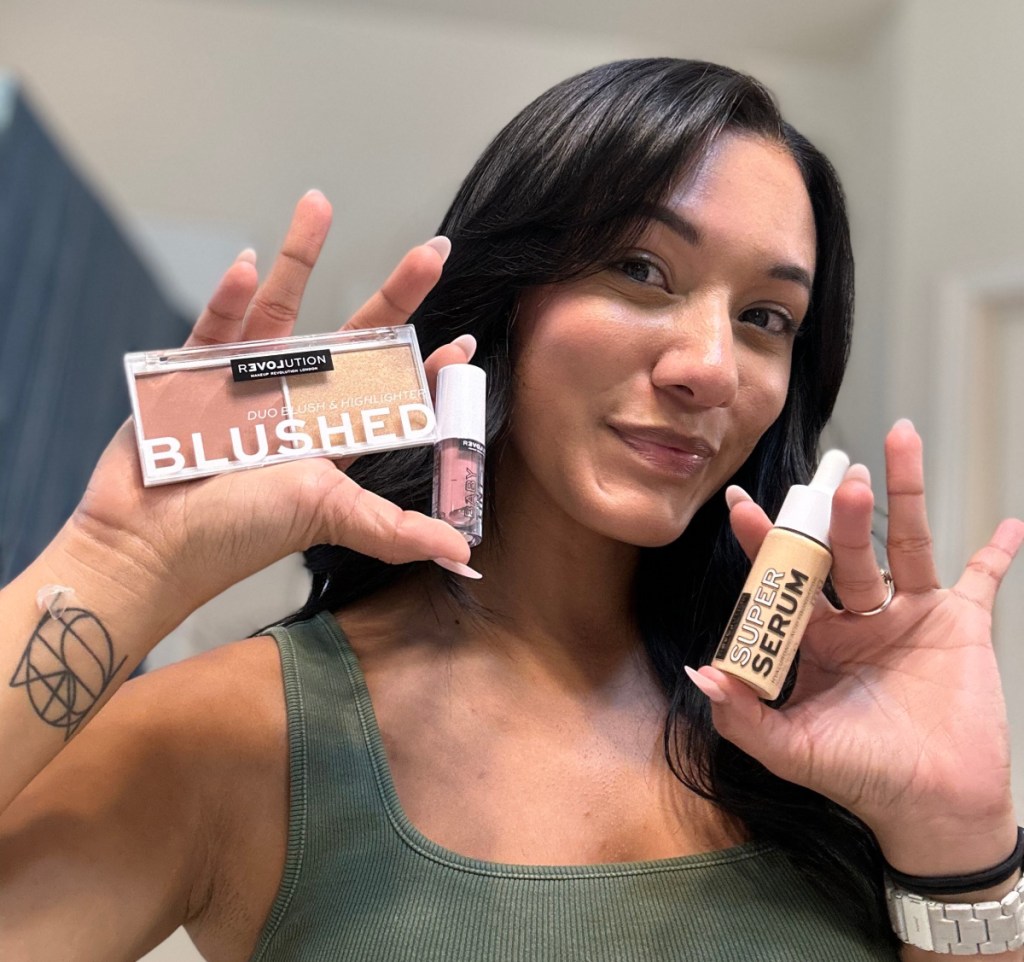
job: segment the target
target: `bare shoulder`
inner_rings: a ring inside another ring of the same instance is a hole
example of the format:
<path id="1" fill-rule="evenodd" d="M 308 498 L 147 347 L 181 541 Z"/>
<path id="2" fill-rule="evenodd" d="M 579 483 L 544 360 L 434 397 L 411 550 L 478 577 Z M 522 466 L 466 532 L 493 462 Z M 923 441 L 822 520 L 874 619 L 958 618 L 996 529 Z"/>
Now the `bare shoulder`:
<path id="1" fill-rule="evenodd" d="M 160 731 L 176 739 L 187 738 L 190 733 L 204 735 L 201 742 L 180 745 L 190 756 L 194 751 L 203 756 L 227 756 L 253 740 L 283 734 L 285 708 L 281 669 L 276 643 L 267 635 L 227 644 L 137 678 L 125 684 L 110 705 L 121 699 L 121 711 L 131 711 Z"/>
<path id="2" fill-rule="evenodd" d="M 248 959 L 280 884 L 286 852 L 289 802 L 287 717 L 280 659 L 275 641 L 267 635 L 229 644 L 151 674 L 147 691 L 138 691 L 156 710 L 166 712 L 173 721 L 166 729 L 185 756 L 200 808 L 197 818 L 203 840 L 203 855 L 197 870 L 190 901 L 188 929 L 207 959 Z"/>
<path id="3" fill-rule="evenodd" d="M 148 776 L 162 782 L 168 777 L 160 766 L 152 764 L 154 751 L 178 774 L 188 774 L 186 783 L 196 795 L 212 789 L 217 794 L 230 791 L 232 780 L 252 765 L 266 763 L 269 749 L 286 746 L 286 716 L 280 665 L 274 640 L 265 636 L 231 643 L 128 681 L 81 736 L 123 742 L 127 736 L 140 744 L 150 761 Z"/>
<path id="4" fill-rule="evenodd" d="M 5 913 L 17 921 L 16 943 L 34 947 L 40 959 L 65 939 L 91 938 L 102 958 L 134 958 L 186 920 L 201 926 L 230 892 L 235 941 L 255 937 L 280 879 L 287 819 L 287 735 L 281 674 L 273 638 L 258 638 L 229 645 L 127 682 L 0 817 L 0 877 Z M 234 880 L 246 861 L 238 854 L 241 822 L 256 819 L 267 864 L 238 891 Z M 245 958 L 244 949 L 221 945 L 207 957 L 220 959 Z"/>

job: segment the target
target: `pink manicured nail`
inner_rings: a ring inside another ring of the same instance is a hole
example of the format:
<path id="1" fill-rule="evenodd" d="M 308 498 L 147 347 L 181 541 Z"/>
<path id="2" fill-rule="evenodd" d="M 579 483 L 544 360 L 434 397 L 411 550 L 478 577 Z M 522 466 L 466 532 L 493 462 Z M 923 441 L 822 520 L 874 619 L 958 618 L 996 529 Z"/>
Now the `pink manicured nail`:
<path id="1" fill-rule="evenodd" d="M 871 477 L 869 469 L 866 465 L 859 463 L 854 463 L 848 469 L 844 480 L 857 480 L 866 484 L 870 487 L 871 483 Z"/>
<path id="2" fill-rule="evenodd" d="M 747 492 L 741 487 L 737 485 L 729 485 L 726 489 L 725 494 L 725 498 L 727 505 L 730 510 L 737 504 L 744 500 L 753 500 Z"/>
<path id="3" fill-rule="evenodd" d="M 435 563 L 444 569 L 456 574 L 473 579 L 481 579 L 483 575 L 467 565 L 447 558 L 440 557 L 432 559 Z"/>
<path id="4" fill-rule="evenodd" d="M 454 346 L 458 346 L 466 355 L 467 361 L 471 360 L 475 353 L 477 348 L 477 342 L 475 337 L 470 334 L 464 334 L 457 337 L 451 342 Z"/>
<path id="5" fill-rule="evenodd" d="M 896 429 L 909 429 L 915 432 L 916 430 L 911 420 L 907 418 L 901 418 L 894 423 L 893 428 Z"/>
<path id="6" fill-rule="evenodd" d="M 255 265 L 257 260 L 257 255 L 255 249 L 251 247 L 248 247 L 240 252 L 236 258 L 236 262 L 245 261 Z"/>
<path id="7" fill-rule="evenodd" d="M 442 262 L 445 262 L 450 254 L 452 246 L 450 239 L 443 235 L 438 235 L 426 242 L 426 246 L 430 246 L 441 256 Z"/>
<path id="8" fill-rule="evenodd" d="M 727 698 L 726 694 L 720 686 L 715 682 L 705 677 L 689 666 L 684 666 L 684 670 L 690 679 L 701 691 L 709 700 L 715 703 L 721 703 L 725 702 Z"/>

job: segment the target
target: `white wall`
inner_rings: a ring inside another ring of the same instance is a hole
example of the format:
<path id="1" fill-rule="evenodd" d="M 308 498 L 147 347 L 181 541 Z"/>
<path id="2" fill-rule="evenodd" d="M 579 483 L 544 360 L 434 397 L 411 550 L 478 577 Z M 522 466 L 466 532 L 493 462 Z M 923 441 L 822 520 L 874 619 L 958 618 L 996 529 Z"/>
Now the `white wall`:
<path id="1" fill-rule="evenodd" d="M 932 430 L 935 394 L 942 389 L 926 373 L 934 367 L 937 350 L 933 321 L 939 308 L 938 287 L 947 276 L 991 269 L 995 264 L 1020 264 L 1024 258 L 1024 185 L 1021 178 L 1021 159 L 1024 155 L 1024 60 L 1021 56 L 1021 39 L 1024 35 L 1024 5 L 1017 0 L 985 0 L 973 4 L 956 0 L 910 0 L 903 5 L 899 24 L 901 64 L 897 103 L 900 154 L 897 175 L 892 310 L 891 380 L 894 403 L 914 416 L 925 430 Z M 899 375 L 908 371 L 921 371 L 920 379 Z"/>

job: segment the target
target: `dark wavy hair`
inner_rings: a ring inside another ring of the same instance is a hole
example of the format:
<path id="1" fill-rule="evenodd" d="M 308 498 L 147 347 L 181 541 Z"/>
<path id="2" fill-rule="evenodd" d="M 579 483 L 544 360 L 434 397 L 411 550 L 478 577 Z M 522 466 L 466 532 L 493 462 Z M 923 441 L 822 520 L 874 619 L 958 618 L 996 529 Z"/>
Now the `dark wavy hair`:
<path id="1" fill-rule="evenodd" d="M 843 192 L 830 162 L 781 117 L 771 93 L 755 79 L 717 64 L 663 58 L 624 61 L 597 67 L 556 85 L 531 103 L 496 136 L 465 179 L 439 229 L 454 245 L 441 280 L 412 318 L 425 355 L 460 334 L 472 333 L 478 341 L 476 360 L 488 373 L 488 474 L 497 468 L 513 409 L 514 332 L 519 295 L 530 288 L 567 281 L 607 267 L 640 231 L 644 212 L 662 201 L 725 132 L 753 135 L 786 148 L 800 169 L 812 204 L 817 236 L 816 268 L 809 310 L 794 344 L 792 370 L 784 410 L 734 477 L 773 516 L 790 484 L 807 481 L 816 462 L 819 435 L 831 414 L 848 357 L 853 308 L 853 265 Z M 707 701 L 685 677 L 682 668 L 709 662 L 749 566 L 730 531 L 723 497 L 709 499 L 675 543 L 642 550 L 632 599 L 648 656 L 670 703 L 664 741 L 667 761 L 682 782 L 743 822 L 754 838 L 773 841 L 802 868 L 826 881 L 873 933 L 886 930 L 880 890 L 881 858 L 870 832 L 851 815 L 822 796 L 781 780 L 715 733 Z M 313 579 L 310 600 L 286 621 L 295 622 L 322 610 L 336 611 L 406 575 L 408 566 L 391 566 L 338 546 L 316 546 L 305 554 Z M 431 452 L 414 448 L 361 459 L 349 471 L 360 484 L 407 508 L 431 510 Z M 490 502 L 490 528 L 501 531 Z"/>

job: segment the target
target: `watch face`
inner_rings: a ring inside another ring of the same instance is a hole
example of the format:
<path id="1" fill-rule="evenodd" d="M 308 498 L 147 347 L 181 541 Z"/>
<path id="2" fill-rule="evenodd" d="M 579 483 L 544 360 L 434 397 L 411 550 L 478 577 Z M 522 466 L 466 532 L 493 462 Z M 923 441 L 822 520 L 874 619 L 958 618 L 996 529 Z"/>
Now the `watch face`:
<path id="1" fill-rule="evenodd" d="M 898 888 L 890 880 L 886 881 L 886 897 L 893 928 L 900 940 L 907 944 L 926 950 L 944 954 L 971 955 L 987 955 L 1016 950 L 1024 946 L 1024 877 L 1000 902 L 990 901 L 975 903 L 944 903 Z"/>

